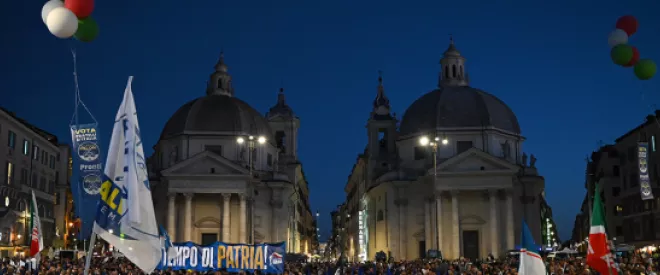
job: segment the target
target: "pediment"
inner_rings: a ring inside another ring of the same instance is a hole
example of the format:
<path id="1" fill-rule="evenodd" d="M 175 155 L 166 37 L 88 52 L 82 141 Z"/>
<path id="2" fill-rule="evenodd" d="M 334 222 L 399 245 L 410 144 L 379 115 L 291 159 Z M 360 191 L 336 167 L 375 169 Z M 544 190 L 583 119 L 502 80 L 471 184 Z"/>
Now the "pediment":
<path id="1" fill-rule="evenodd" d="M 194 226 L 198 228 L 220 228 L 222 222 L 218 219 L 213 217 L 204 217 L 195 222 Z"/>
<path id="2" fill-rule="evenodd" d="M 460 224 L 463 225 L 482 225 L 486 223 L 486 221 L 480 217 L 475 215 L 467 215 L 460 218 Z"/>
<path id="3" fill-rule="evenodd" d="M 425 233 L 423 229 L 420 230 L 413 234 L 413 237 L 419 240 L 421 240 L 425 238 Z"/>
<path id="4" fill-rule="evenodd" d="M 503 159 L 491 155 L 476 148 L 472 148 L 439 164 L 437 168 L 439 172 L 462 172 L 497 171 L 506 172 L 508 171 L 514 173 L 518 171 L 519 167 Z"/>
<path id="5" fill-rule="evenodd" d="M 210 151 L 204 151 L 174 165 L 162 172 L 163 176 L 182 175 L 248 175 L 249 171 L 245 168 L 217 154 Z"/>

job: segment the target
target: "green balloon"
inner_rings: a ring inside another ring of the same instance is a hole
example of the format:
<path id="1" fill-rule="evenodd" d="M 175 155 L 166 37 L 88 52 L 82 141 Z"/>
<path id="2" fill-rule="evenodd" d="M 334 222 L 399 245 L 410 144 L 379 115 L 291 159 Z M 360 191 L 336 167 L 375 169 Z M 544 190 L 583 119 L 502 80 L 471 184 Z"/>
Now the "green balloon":
<path id="1" fill-rule="evenodd" d="M 657 70 L 657 66 L 656 66 L 655 62 L 649 59 L 641 59 L 635 64 L 634 68 L 634 72 L 637 78 L 641 80 L 648 80 L 652 78 L 655 74 Z"/>
<path id="2" fill-rule="evenodd" d="M 78 20 L 78 29 L 74 36 L 77 40 L 84 42 L 90 42 L 94 40 L 98 36 L 99 30 L 98 24 L 96 22 L 92 17 L 86 17 L 88 18 Z"/>
<path id="3" fill-rule="evenodd" d="M 623 44 L 615 46 L 611 50 L 611 58 L 614 63 L 622 66 L 627 64 L 632 60 L 633 56 L 633 50 L 631 46 Z"/>

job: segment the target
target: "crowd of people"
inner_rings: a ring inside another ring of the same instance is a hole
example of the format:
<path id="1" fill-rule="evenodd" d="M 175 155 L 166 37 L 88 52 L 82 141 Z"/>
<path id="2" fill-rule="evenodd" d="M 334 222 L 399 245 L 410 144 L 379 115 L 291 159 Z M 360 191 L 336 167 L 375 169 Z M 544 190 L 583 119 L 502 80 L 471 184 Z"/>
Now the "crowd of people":
<path id="1" fill-rule="evenodd" d="M 517 257 L 507 257 L 497 260 L 490 259 L 484 260 L 472 260 L 463 258 L 456 260 L 444 260 L 438 259 L 430 260 L 398 261 L 392 260 L 385 262 L 348 263 L 340 265 L 332 262 L 286 262 L 283 275 L 465 275 L 480 275 L 484 274 L 503 275 L 518 274 L 517 269 L 519 264 Z M 68 275 L 83 274 L 85 259 L 56 259 L 43 257 L 38 265 L 33 265 L 30 260 L 15 257 L 3 259 L 0 269 L 0 275 L 26 274 L 51 275 Z M 656 275 L 660 274 L 660 268 L 657 262 L 660 259 L 654 259 L 649 255 L 637 253 L 618 258 L 618 274 L 637 274 Z M 144 274 L 125 258 L 103 257 L 96 257 L 92 260 L 89 274 L 100 275 L 139 275 Z M 549 275 L 564 274 L 599 274 L 589 268 L 584 259 L 571 257 L 560 259 L 545 259 L 547 271 Z M 200 272 L 189 270 L 158 270 L 151 274 L 217 274 L 226 275 L 231 273 L 224 271 Z M 261 275 L 260 272 L 241 272 L 241 275 L 251 273 L 255 275 Z"/>

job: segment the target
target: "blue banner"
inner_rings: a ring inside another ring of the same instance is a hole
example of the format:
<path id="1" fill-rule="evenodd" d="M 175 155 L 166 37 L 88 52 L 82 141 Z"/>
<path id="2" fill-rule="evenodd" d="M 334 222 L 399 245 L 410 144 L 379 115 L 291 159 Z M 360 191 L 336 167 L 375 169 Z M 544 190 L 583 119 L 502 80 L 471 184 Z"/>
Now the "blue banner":
<path id="1" fill-rule="evenodd" d="M 72 154 L 79 168 L 78 175 L 79 177 L 78 181 L 72 181 L 72 193 L 74 198 L 76 215 L 82 221 L 79 239 L 88 239 L 91 235 L 92 230 L 97 208 L 97 204 L 99 200 L 99 193 L 102 181 L 103 167 L 99 144 L 97 124 L 72 125 L 71 129 L 73 148 Z"/>
<path id="2" fill-rule="evenodd" d="M 285 242 L 260 244 L 253 245 L 245 244 L 229 244 L 221 242 L 216 242 L 210 245 L 204 246 L 197 245 L 191 242 L 173 244 L 173 249 L 178 255 L 168 260 L 167 251 L 163 250 L 163 256 L 160 264 L 157 269 L 164 270 L 170 268 L 173 270 L 183 270 L 206 271 L 226 270 L 228 272 L 234 272 L 245 271 L 252 272 L 259 269 L 262 273 L 278 274 L 282 274 L 284 270 L 284 256 L 286 252 L 286 246 Z"/>
<path id="3" fill-rule="evenodd" d="M 644 142 L 638 142 L 638 169 L 641 198 L 643 200 L 652 200 L 654 197 L 652 191 L 651 183 L 650 181 L 648 167 L 648 143 Z"/>

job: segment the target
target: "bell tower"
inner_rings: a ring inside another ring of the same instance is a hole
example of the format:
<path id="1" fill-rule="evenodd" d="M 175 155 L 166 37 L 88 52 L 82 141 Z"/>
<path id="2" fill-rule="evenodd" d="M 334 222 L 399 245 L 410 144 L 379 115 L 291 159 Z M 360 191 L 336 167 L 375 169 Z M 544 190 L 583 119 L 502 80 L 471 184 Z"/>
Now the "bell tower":
<path id="1" fill-rule="evenodd" d="M 373 109 L 369 120 L 366 125 L 368 137 L 369 174 L 371 179 L 379 174 L 379 171 L 388 170 L 396 164 L 398 158 L 396 148 L 397 128 L 397 119 L 391 112 L 389 99 L 385 96 L 382 74 L 379 72 L 378 84 L 376 97 L 373 102 Z"/>
<path id="2" fill-rule="evenodd" d="M 235 96 L 234 95 L 234 90 L 232 86 L 232 77 L 228 73 L 228 68 L 224 61 L 224 54 L 225 53 L 221 52 L 220 57 L 215 67 L 215 72 L 212 73 L 209 80 L 207 84 L 207 95 L 223 95 L 231 97 Z"/>
<path id="3" fill-rule="evenodd" d="M 446 51 L 444 52 L 443 57 L 440 61 L 441 67 L 441 72 L 439 78 L 439 82 L 438 87 L 451 86 L 469 86 L 469 77 L 466 71 L 465 66 L 465 62 L 466 60 L 456 48 L 454 44 L 453 37 L 450 37 L 450 44 Z"/>
<path id="4" fill-rule="evenodd" d="M 290 106 L 286 103 L 285 98 L 284 89 L 280 88 L 277 98 L 276 104 L 270 108 L 266 116 L 272 129 L 276 144 L 279 150 L 279 157 L 280 161 L 291 162 L 297 162 L 298 137 L 298 130 L 300 126 L 300 120 L 295 114 Z"/>

